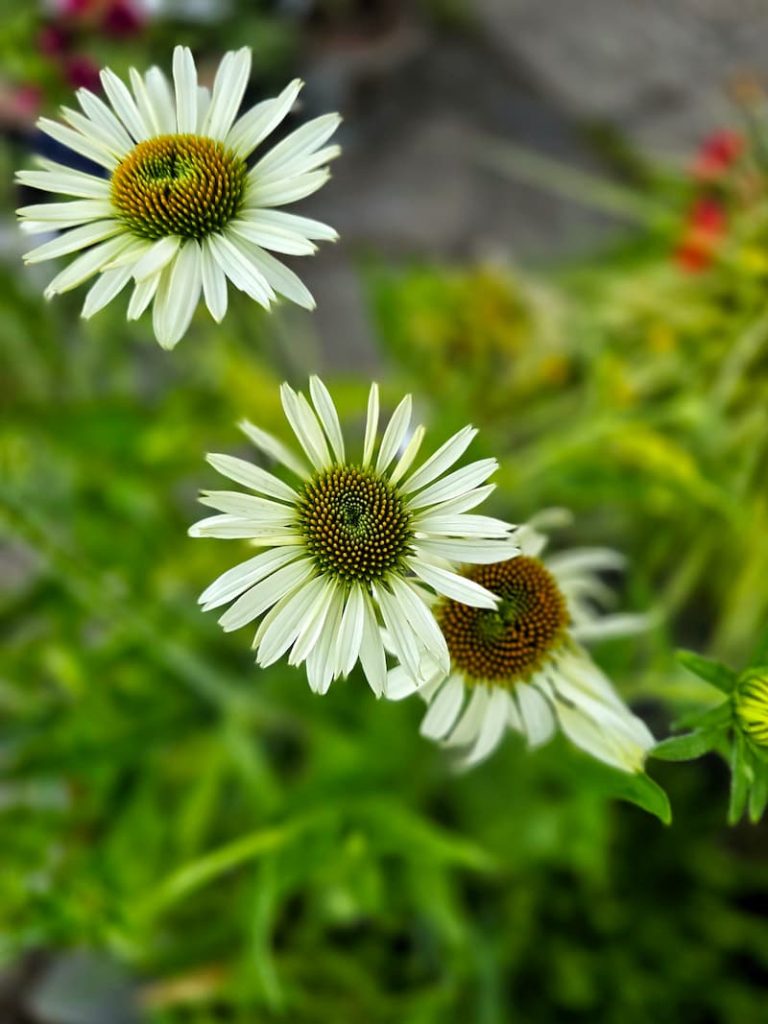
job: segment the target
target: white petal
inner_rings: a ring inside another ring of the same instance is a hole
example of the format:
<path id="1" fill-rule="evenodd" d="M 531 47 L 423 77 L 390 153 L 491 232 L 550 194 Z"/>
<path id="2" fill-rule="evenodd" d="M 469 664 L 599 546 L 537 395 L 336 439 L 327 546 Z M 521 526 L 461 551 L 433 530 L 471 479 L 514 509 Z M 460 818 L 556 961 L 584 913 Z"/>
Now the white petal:
<path id="1" fill-rule="evenodd" d="M 310 579 L 315 573 L 314 563 L 309 559 L 301 559 L 279 569 L 243 593 L 219 619 L 219 623 L 225 632 L 230 632 L 255 619 L 292 590 Z"/>
<path id="2" fill-rule="evenodd" d="M 429 514 L 460 514 L 476 507 L 484 501 L 496 488 L 496 484 L 487 484 L 457 497 L 430 506 Z"/>
<path id="3" fill-rule="evenodd" d="M 450 657 L 445 639 L 431 611 L 418 592 L 406 581 L 393 576 L 390 582 L 394 598 L 400 605 L 405 617 L 418 637 L 421 645 L 426 649 L 438 670 L 447 675 L 450 669 Z M 422 678 L 426 673 L 422 665 L 420 674 Z"/>
<path id="4" fill-rule="evenodd" d="M 421 682 L 417 680 L 402 666 L 398 665 L 387 673 L 383 693 L 388 700 L 397 701 L 405 699 L 420 691 Z"/>
<path id="5" fill-rule="evenodd" d="M 310 255 L 316 251 L 317 247 L 303 236 L 283 229 L 263 224 L 259 221 L 252 218 L 246 219 L 240 216 L 228 224 L 227 231 L 236 234 L 246 241 L 263 248 L 288 255 Z M 255 211 L 265 213 L 271 211 Z"/>
<path id="6" fill-rule="evenodd" d="M 87 320 L 102 309 L 118 295 L 128 283 L 131 278 L 131 269 L 129 265 L 115 269 L 104 271 L 88 292 L 80 315 Z"/>
<path id="7" fill-rule="evenodd" d="M 286 205 L 303 199 L 317 191 L 329 180 L 331 174 L 326 170 L 320 170 L 298 175 L 263 185 L 258 181 L 249 176 L 249 189 L 248 200 L 249 204 L 265 207 L 270 207 Z"/>
<path id="8" fill-rule="evenodd" d="M 61 112 L 63 117 L 75 130 L 80 131 L 85 138 L 101 146 L 117 160 L 121 160 L 133 146 L 129 139 L 127 146 L 119 143 L 110 129 L 99 122 L 95 122 L 83 114 L 67 107 L 62 107 Z"/>
<path id="9" fill-rule="evenodd" d="M 330 394 L 324 383 L 314 374 L 310 379 L 310 392 L 315 410 L 330 443 L 337 461 L 343 462 L 345 457 L 345 449 L 343 436 L 337 411 Z"/>
<path id="10" fill-rule="evenodd" d="M 364 441 L 364 447 L 362 463 L 363 467 L 367 467 L 370 464 L 375 446 L 378 426 L 379 412 L 379 393 L 378 384 L 374 382 L 371 386 L 369 394 L 367 409 L 367 417 Z"/>
<path id="11" fill-rule="evenodd" d="M 226 54 L 220 65 L 214 82 L 211 101 L 203 126 L 202 134 L 218 140 L 224 140 L 231 128 L 243 98 L 249 80 L 251 68 L 251 49 L 243 46 L 239 51 Z"/>
<path id="12" fill-rule="evenodd" d="M 451 473 L 422 490 L 409 500 L 409 506 L 413 509 L 425 508 L 437 503 L 461 496 L 484 482 L 498 467 L 497 459 L 489 458 L 483 460 L 479 460 Z"/>
<path id="13" fill-rule="evenodd" d="M 188 530 L 189 537 L 213 537 L 221 539 L 247 539 L 252 541 L 252 546 L 301 546 L 304 542 L 294 531 L 283 528 L 273 528 L 243 517 L 227 514 L 222 514 L 205 518 L 192 525 Z"/>
<path id="14" fill-rule="evenodd" d="M 507 709 L 510 697 L 505 690 L 497 687 L 493 689 L 490 695 L 476 742 L 466 757 L 463 761 L 465 767 L 477 764 L 489 756 L 498 745 L 506 731 L 507 723 Z"/>
<path id="15" fill-rule="evenodd" d="M 239 516 L 257 523 L 278 527 L 291 525 L 295 519 L 295 511 L 284 504 L 258 496 L 235 491 L 203 492 L 199 499 L 201 504 L 231 515 Z"/>
<path id="16" fill-rule="evenodd" d="M 337 241 L 338 233 L 331 227 L 319 221 L 280 210 L 253 208 L 245 207 L 238 218 L 261 227 L 287 233 L 292 236 L 321 241 Z"/>
<path id="17" fill-rule="evenodd" d="M 303 479 L 308 478 L 310 472 L 305 462 L 297 456 L 282 442 L 267 432 L 244 419 L 239 424 L 240 428 L 259 449 L 272 459 L 284 465 Z"/>
<path id="18" fill-rule="evenodd" d="M 585 573 L 612 571 L 622 570 L 626 564 L 626 558 L 618 552 L 607 548 L 576 548 L 549 556 L 546 561 L 547 567 L 560 578 Z"/>
<path id="19" fill-rule="evenodd" d="M 127 86 L 108 68 L 104 68 L 100 73 L 102 85 L 117 116 L 134 140 L 139 141 L 149 138 L 152 132 L 144 122 L 137 106 Z"/>
<path id="20" fill-rule="evenodd" d="M 337 591 L 334 596 L 324 630 L 307 660 L 308 679 L 315 692 L 322 694 L 326 693 L 334 677 L 333 670 L 337 659 L 336 642 L 343 612 L 343 601 Z"/>
<path id="21" fill-rule="evenodd" d="M 228 236 L 214 234 L 207 237 L 207 243 L 216 263 L 237 288 L 268 309 L 271 302 L 275 297 L 273 290 L 245 248 L 245 243 L 236 244 Z"/>
<path id="22" fill-rule="evenodd" d="M 24 218 L 29 218 L 50 224 L 51 229 L 60 228 L 64 225 L 83 223 L 107 218 L 112 219 L 115 211 L 109 201 L 101 199 L 84 199 L 57 203 L 46 203 L 27 206 L 20 208 L 16 211 L 17 215 Z"/>
<path id="23" fill-rule="evenodd" d="M 433 535 L 441 535 L 457 537 L 476 537 L 486 539 L 503 539 L 510 536 L 514 528 L 512 525 L 493 517 L 467 514 L 455 515 L 434 515 L 431 510 L 426 514 L 414 517 L 414 529 Z"/>
<path id="24" fill-rule="evenodd" d="M 303 395 L 297 393 L 285 383 L 281 387 L 280 392 L 284 413 L 293 431 L 313 465 L 320 470 L 329 466 L 331 462 L 330 453 L 319 423 L 314 413 Z"/>
<path id="25" fill-rule="evenodd" d="M 239 156 L 245 158 L 281 123 L 290 111 L 303 84 L 300 79 L 296 79 L 289 84 L 278 97 L 259 104 L 244 114 L 234 125 L 225 140 L 225 144 Z"/>
<path id="26" fill-rule="evenodd" d="M 288 663 L 294 666 L 301 664 L 313 650 L 319 639 L 335 594 L 335 586 L 324 580 L 323 585 L 307 593 L 306 588 L 297 590 L 281 612 L 263 632 L 258 647 L 258 664 L 263 667 L 273 664 L 293 645 Z"/>
<path id="27" fill-rule="evenodd" d="M 339 114 L 331 113 L 313 119 L 292 132 L 269 152 L 254 167 L 254 177 L 261 181 L 276 175 L 292 176 L 291 168 L 296 159 L 311 154 L 326 142 L 335 131 L 341 120 Z"/>
<path id="28" fill-rule="evenodd" d="M 335 675 L 348 675 L 351 671 L 358 659 L 362 642 L 365 618 L 365 603 L 362 586 L 354 585 L 350 590 L 345 606 L 339 631 L 338 646 L 338 658 L 335 669 Z"/>
<path id="29" fill-rule="evenodd" d="M 181 133 L 195 133 L 197 128 L 197 72 L 191 51 L 186 47 L 176 45 L 173 56 L 173 72 L 177 125 L 176 132 Z"/>
<path id="30" fill-rule="evenodd" d="M 291 632 L 283 632 L 279 640 L 273 647 L 269 646 L 269 634 L 265 632 L 261 647 L 262 665 L 267 665 L 273 662 L 293 644 L 288 660 L 289 665 L 296 666 L 305 661 L 314 649 L 319 640 L 324 629 L 335 598 L 338 598 L 338 589 L 335 583 L 329 581 L 311 608 L 297 623 Z M 321 679 L 316 680 L 321 685 Z M 267 646 L 267 653 L 263 650 Z M 314 680 L 310 680 L 311 686 Z"/>
<path id="31" fill-rule="evenodd" d="M 30 264 L 65 255 L 106 239 L 125 231 L 123 224 L 115 220 L 100 220 L 70 230 L 54 239 L 24 254 L 24 262 Z"/>
<path id="32" fill-rule="evenodd" d="M 139 73 L 135 68 L 131 67 L 128 72 L 135 102 L 145 130 L 147 137 L 159 135 L 164 133 L 160 120 L 155 109 L 144 78 Z"/>
<path id="33" fill-rule="evenodd" d="M 110 193 L 109 183 L 103 178 L 50 162 L 52 170 L 22 170 L 17 172 L 16 179 L 19 183 L 44 191 L 63 194 L 81 198 L 108 200 Z"/>
<path id="34" fill-rule="evenodd" d="M 485 588 L 473 581 L 446 569 L 431 565 L 417 558 L 408 558 L 407 563 L 416 575 L 439 593 L 459 602 L 473 607 L 495 609 L 498 604 L 498 598 Z"/>
<path id="35" fill-rule="evenodd" d="M 284 296 L 303 308 L 310 310 L 314 309 L 316 304 L 312 295 L 297 275 L 263 249 L 239 235 L 238 248 L 245 253 L 274 291 Z M 237 237 L 237 233 L 234 229 L 231 233 Z"/>
<path id="36" fill-rule="evenodd" d="M 146 309 L 156 294 L 160 279 L 159 274 L 152 278 L 149 278 L 137 283 L 132 294 L 128 307 L 127 316 L 127 320 L 135 320 L 139 318 Z"/>
<path id="37" fill-rule="evenodd" d="M 555 727 L 555 720 L 549 703 L 537 688 L 526 683 L 518 683 L 514 689 L 514 693 L 527 738 L 530 746 L 535 747 L 545 744 L 552 737 Z"/>
<path id="38" fill-rule="evenodd" d="M 410 395 L 406 395 L 401 401 L 395 410 L 388 424 L 383 436 L 376 464 L 376 471 L 380 473 L 385 471 L 401 446 L 407 433 L 410 422 L 412 407 L 412 399 Z"/>
<path id="39" fill-rule="evenodd" d="M 260 166 L 258 177 L 254 174 L 252 181 L 257 182 L 260 190 L 290 178 L 295 178 L 326 166 L 331 161 L 339 157 L 341 153 L 341 147 L 337 145 L 331 145 L 313 152 L 305 152 L 298 154 L 291 160 L 287 161 L 278 168 L 273 168 L 266 172 Z"/>
<path id="40" fill-rule="evenodd" d="M 574 638 L 584 642 L 594 642 L 606 639 L 636 635 L 643 632 L 647 632 L 654 624 L 654 618 L 647 614 L 627 614 L 605 615 L 592 621 L 572 625 L 571 632 Z"/>
<path id="41" fill-rule="evenodd" d="M 203 294 L 207 306 L 214 320 L 218 323 L 224 319 L 228 305 L 228 292 L 226 276 L 216 261 L 206 238 L 201 242 L 201 267 Z"/>
<path id="42" fill-rule="evenodd" d="M 133 276 L 138 281 L 151 277 L 163 270 L 178 252 L 182 242 L 180 236 L 166 236 L 152 243 L 144 256 L 138 260 L 133 270 Z"/>
<path id="43" fill-rule="evenodd" d="M 381 696 L 387 683 L 386 657 L 383 644 L 374 609 L 368 595 L 360 589 L 363 599 L 363 631 L 359 657 L 366 679 L 377 698 Z"/>
<path id="44" fill-rule="evenodd" d="M 463 703 L 465 690 L 462 676 L 455 674 L 449 677 L 437 694 L 432 700 L 421 724 L 420 729 L 421 735 L 436 740 L 442 739 L 452 729 Z"/>
<path id="45" fill-rule="evenodd" d="M 451 437 L 410 476 L 403 484 L 403 493 L 410 493 L 424 487 L 440 476 L 456 462 L 465 452 L 477 433 L 477 429 L 470 426 L 466 426 Z"/>
<path id="46" fill-rule="evenodd" d="M 162 273 L 153 311 L 153 325 L 158 342 L 165 349 L 173 348 L 187 331 L 199 299 L 201 287 L 201 273 L 200 246 L 193 240 L 187 240 L 171 263 Z"/>
<path id="47" fill-rule="evenodd" d="M 72 289 L 79 285 L 99 271 L 106 268 L 112 257 L 118 254 L 131 240 L 121 235 L 96 245 L 84 252 L 55 277 L 49 284 L 45 291 L 46 298 Z"/>
<path id="48" fill-rule="evenodd" d="M 76 91 L 76 96 L 85 114 L 94 122 L 98 123 L 108 133 L 107 137 L 111 140 L 112 149 L 117 155 L 124 156 L 133 148 L 133 142 L 120 121 L 103 101 L 88 89 L 82 88 Z"/>
<path id="49" fill-rule="evenodd" d="M 114 154 L 90 137 L 86 138 L 82 134 L 67 126 L 46 118 L 40 118 L 37 123 L 37 127 L 43 132 L 64 146 L 111 171 L 117 165 L 118 161 Z"/>
<path id="50" fill-rule="evenodd" d="M 487 541 L 474 538 L 465 540 L 452 538 L 438 539 L 430 537 L 425 539 L 419 538 L 412 543 L 417 556 L 426 556 L 428 561 L 437 558 L 460 564 L 490 564 L 507 560 L 517 555 L 519 551 L 512 538 L 502 541 Z"/>
<path id="51" fill-rule="evenodd" d="M 158 67 L 152 67 L 146 72 L 145 81 L 147 91 L 158 126 L 159 134 L 174 134 L 177 130 L 176 115 L 172 90 L 165 75 Z"/>
<path id="52" fill-rule="evenodd" d="M 380 609 L 385 627 L 390 636 L 393 648 L 399 662 L 404 665 L 413 678 L 424 682 L 434 671 L 433 660 L 425 658 L 425 650 L 415 624 L 410 619 L 397 598 L 384 586 L 372 587 L 374 597 Z"/>
<path id="53" fill-rule="evenodd" d="M 287 503 L 293 505 L 298 498 L 297 492 L 274 475 L 257 466 L 245 460 L 224 454 L 217 454 L 213 453 L 206 456 L 208 462 L 219 472 L 228 478 L 257 492 Z"/>
<path id="54" fill-rule="evenodd" d="M 482 727 L 489 698 L 489 691 L 485 685 L 475 685 L 472 689 L 469 701 L 457 724 L 448 735 L 445 741 L 449 746 L 464 746 L 475 742 Z"/>
<path id="55" fill-rule="evenodd" d="M 391 473 L 389 479 L 390 484 L 396 484 L 410 467 L 420 448 L 424 438 L 426 431 L 424 426 L 419 425 L 413 433 L 409 442 Z"/>
<path id="56" fill-rule="evenodd" d="M 269 549 L 237 565 L 223 573 L 200 595 L 198 602 L 203 606 L 203 610 L 207 611 L 228 603 L 249 588 L 273 572 L 302 557 L 302 552 L 295 547 Z"/>

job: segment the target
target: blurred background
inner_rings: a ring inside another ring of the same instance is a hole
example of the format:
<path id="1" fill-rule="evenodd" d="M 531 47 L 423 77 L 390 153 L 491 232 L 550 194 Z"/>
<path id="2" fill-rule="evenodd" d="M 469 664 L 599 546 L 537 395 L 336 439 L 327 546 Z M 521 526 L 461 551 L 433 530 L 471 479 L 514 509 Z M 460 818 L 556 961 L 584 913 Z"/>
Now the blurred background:
<path id="1" fill-rule="evenodd" d="M 474 451 L 502 458 L 493 512 L 521 522 L 544 506 L 570 507 L 575 521 L 553 543 L 617 546 L 630 558 L 626 575 L 610 579 L 626 609 L 655 611 L 659 625 L 641 640 L 606 642 L 595 655 L 659 736 L 685 711 L 717 702 L 715 692 L 676 665 L 674 649 L 688 646 L 742 668 L 768 624 L 768 136 L 764 119 L 768 10 L 760 0 L 581 0 L 511 0 L 54 0 L 40 4 L 4 2 L 0 36 L 0 486 L 2 659 L 0 663 L 0 1024 L 322 1024 L 756 1022 L 766 1019 L 768 875 L 765 826 L 725 827 L 728 770 L 714 755 L 692 765 L 650 764 L 675 808 L 671 828 L 627 801 L 626 779 L 583 758 L 561 740 L 531 755 L 512 737 L 489 763 L 462 777 L 418 733 L 421 703 L 378 704 L 357 674 L 320 700 L 290 668 L 255 669 L 246 630 L 227 636 L 195 606 L 198 592 L 242 555 L 237 545 L 187 539 L 198 488 L 212 485 L 205 451 L 247 452 L 234 425 L 243 415 L 284 436 L 277 386 L 322 371 L 350 430 L 359 429 L 370 378 L 380 379 L 389 406 L 411 389 L 435 444 L 468 421 L 483 428 Z M 343 153 L 329 185 L 299 209 L 336 226 L 342 242 L 296 265 L 319 301 L 315 315 L 284 307 L 268 317 L 239 295 L 220 328 L 201 309 L 176 353 L 161 352 L 146 322 L 127 324 L 119 301 L 87 323 L 78 319 L 82 293 L 42 301 L 53 267 L 23 268 L 13 208 L 38 197 L 12 185 L 13 172 L 46 147 L 34 124 L 82 85 L 98 89 L 98 67 L 169 66 L 174 43 L 188 43 L 209 78 L 224 50 L 249 44 L 255 56 L 249 99 L 273 95 L 296 73 L 308 84 L 288 127 L 326 110 L 341 109 Z"/>

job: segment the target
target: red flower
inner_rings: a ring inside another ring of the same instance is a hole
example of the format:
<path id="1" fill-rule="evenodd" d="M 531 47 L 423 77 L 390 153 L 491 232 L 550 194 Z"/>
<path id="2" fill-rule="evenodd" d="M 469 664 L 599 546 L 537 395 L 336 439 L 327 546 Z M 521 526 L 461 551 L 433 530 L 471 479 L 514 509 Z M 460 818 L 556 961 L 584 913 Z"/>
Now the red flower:
<path id="1" fill-rule="evenodd" d="M 691 175 L 700 182 L 709 183 L 719 181 L 744 151 L 746 144 L 744 137 L 738 132 L 727 130 L 723 130 L 714 133 L 706 139 L 699 149 L 691 168 Z"/>
<path id="2" fill-rule="evenodd" d="M 727 230 L 727 218 L 725 209 L 721 203 L 711 198 L 701 198 L 695 202 L 688 216 L 681 240 L 675 250 L 675 258 L 680 268 L 690 273 L 698 273 L 708 268 L 713 263 L 719 244 Z"/>
<path id="3" fill-rule="evenodd" d="M 64 66 L 64 72 L 68 83 L 74 89 L 83 87 L 93 92 L 98 92 L 100 88 L 99 68 L 90 58 L 80 55 L 74 55 L 66 59 Z"/>

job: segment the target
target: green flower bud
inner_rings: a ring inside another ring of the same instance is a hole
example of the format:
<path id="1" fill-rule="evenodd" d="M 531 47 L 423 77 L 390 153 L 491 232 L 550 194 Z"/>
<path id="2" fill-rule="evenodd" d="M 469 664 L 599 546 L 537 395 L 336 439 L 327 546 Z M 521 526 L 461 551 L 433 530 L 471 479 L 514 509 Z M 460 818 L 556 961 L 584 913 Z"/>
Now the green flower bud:
<path id="1" fill-rule="evenodd" d="M 757 745 L 768 748 L 768 667 L 760 667 L 747 670 L 738 679 L 734 695 L 735 712 L 738 723 L 745 734 Z"/>

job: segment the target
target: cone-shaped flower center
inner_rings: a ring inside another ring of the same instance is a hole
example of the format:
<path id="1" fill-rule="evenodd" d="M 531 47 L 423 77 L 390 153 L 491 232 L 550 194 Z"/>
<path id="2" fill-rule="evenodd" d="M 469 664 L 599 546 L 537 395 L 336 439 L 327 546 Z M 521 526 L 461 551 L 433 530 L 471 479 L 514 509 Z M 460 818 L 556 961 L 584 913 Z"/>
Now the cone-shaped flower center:
<path id="1" fill-rule="evenodd" d="M 322 571 L 348 581 L 370 582 L 382 579 L 392 570 L 398 568 L 407 552 L 411 535 L 410 516 L 400 495 L 388 482 L 374 473 L 354 466 L 338 466 L 318 474 L 305 485 L 299 503 L 299 520 L 308 548 Z"/>
<path id="2" fill-rule="evenodd" d="M 216 140 L 191 134 L 175 134 L 156 137 L 139 143 L 114 171 L 111 183 L 112 200 L 120 215 L 134 232 L 141 237 L 155 239 L 170 235 L 199 239 L 222 229 L 237 213 L 243 197 L 247 170 L 246 164 Z"/>
<path id="3" fill-rule="evenodd" d="M 464 671 L 469 679 L 492 681 L 502 685 L 511 685 L 527 677 L 541 665 L 548 654 L 561 643 L 569 620 L 565 600 L 552 574 L 535 558 L 519 556 L 504 562 L 471 567 L 464 574 L 502 598 L 497 610 L 477 609 L 452 600 L 442 602 L 437 609 L 437 616 L 455 666 Z"/>
<path id="4" fill-rule="evenodd" d="M 768 748 L 768 669 L 758 669 L 745 672 L 739 679 L 735 693 L 735 706 L 737 718 L 741 727 L 757 745 Z"/>

